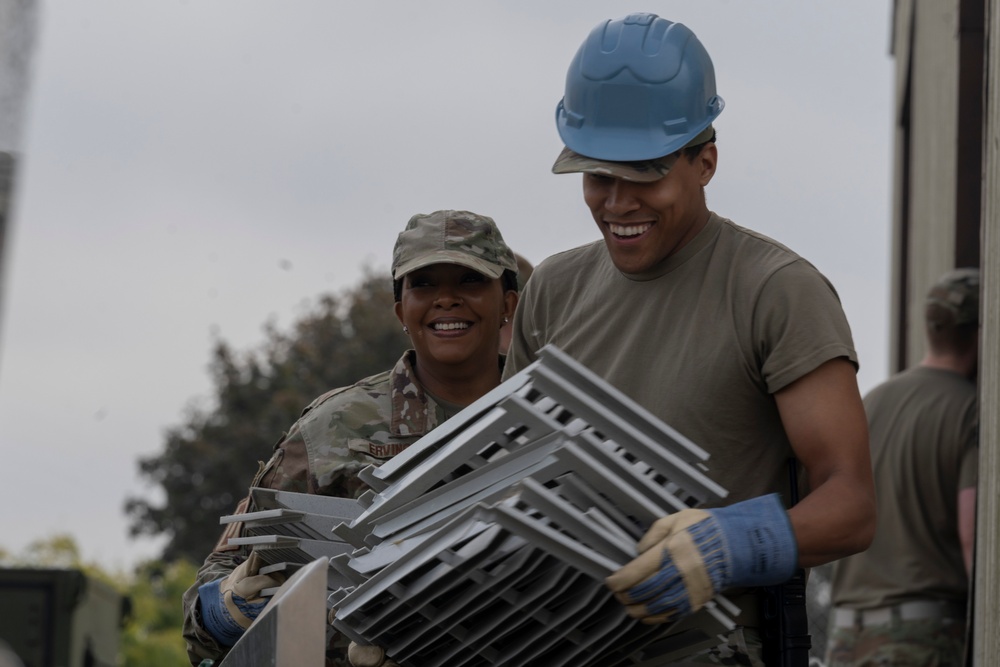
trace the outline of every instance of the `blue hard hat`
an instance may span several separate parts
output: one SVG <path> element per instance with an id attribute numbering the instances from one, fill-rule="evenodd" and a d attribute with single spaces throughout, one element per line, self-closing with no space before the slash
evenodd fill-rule
<path id="1" fill-rule="evenodd" d="M 681 23 L 672 22 L 649 13 L 636 13 L 620 19 L 606 21 L 595 27 L 574 56 L 567 73 L 565 93 L 556 110 L 557 127 L 564 144 L 580 155 L 611 161 L 632 161 L 659 158 L 682 148 L 710 125 L 723 109 L 724 101 L 716 93 L 714 68 L 707 51 L 692 31 Z"/>

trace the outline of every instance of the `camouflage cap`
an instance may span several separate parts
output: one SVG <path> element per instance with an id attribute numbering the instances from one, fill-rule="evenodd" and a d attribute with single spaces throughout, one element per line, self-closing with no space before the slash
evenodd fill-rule
<path id="1" fill-rule="evenodd" d="M 658 180 L 667 174 L 678 158 L 679 152 L 653 159 L 627 162 L 617 162 L 588 157 L 577 153 L 565 146 L 552 167 L 552 172 L 558 174 L 582 172 L 609 176 L 633 182 L 650 182 Z M 688 143 L 684 148 L 705 143 L 711 139 L 715 131 L 712 125 L 709 126 Z"/>
<path id="2" fill-rule="evenodd" d="M 961 268 L 947 272 L 930 288 L 925 301 L 926 306 L 939 306 L 951 314 L 951 322 L 935 322 L 935 309 L 928 309 L 927 314 L 928 321 L 933 324 L 949 324 L 953 325 L 974 324 L 979 323 L 979 299 L 980 273 L 978 268 Z"/>
<path id="3" fill-rule="evenodd" d="M 432 264 L 445 263 L 466 266 L 492 278 L 499 278 L 505 269 L 517 273 L 518 267 L 513 253 L 504 241 L 495 223 L 491 218 L 466 211 L 443 210 L 427 214 L 414 215 L 399 235 L 393 250 L 392 277 L 397 279 L 415 270 Z"/>

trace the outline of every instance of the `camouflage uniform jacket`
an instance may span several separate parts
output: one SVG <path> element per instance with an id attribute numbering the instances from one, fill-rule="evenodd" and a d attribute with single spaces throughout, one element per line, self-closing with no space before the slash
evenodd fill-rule
<path id="1" fill-rule="evenodd" d="M 371 464 L 379 465 L 402 451 L 445 419 L 444 409 L 428 397 L 418 383 L 413 368 L 414 351 L 408 350 L 392 370 L 368 377 L 351 386 L 331 390 L 311 403 L 292 427 L 275 446 L 271 459 L 261 466 L 251 485 L 289 491 L 341 497 L 357 497 L 368 488 L 356 477 L 359 471 Z M 188 645 L 188 657 L 195 666 L 205 657 L 220 661 L 226 651 L 201 627 L 198 603 L 198 586 L 226 576 L 250 554 L 246 548 L 227 546 L 228 539 L 241 534 L 242 524 L 230 524 L 199 571 L 195 583 L 183 596 L 184 616 L 183 635 Z M 248 497 L 236 508 L 238 513 L 248 511 Z M 326 663 L 331 666 L 348 664 L 331 656 Z"/>

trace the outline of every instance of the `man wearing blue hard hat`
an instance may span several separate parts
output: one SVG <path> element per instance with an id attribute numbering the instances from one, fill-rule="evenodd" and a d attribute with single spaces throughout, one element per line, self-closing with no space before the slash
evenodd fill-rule
<path id="1" fill-rule="evenodd" d="M 604 239 L 560 253 L 538 265 L 517 309 L 505 378 L 527 366 L 541 347 L 554 343 L 709 452 L 709 474 L 730 492 L 724 507 L 682 510 L 656 522 L 637 546 L 638 557 L 606 580 L 631 615 L 655 623 L 675 620 L 695 612 L 723 591 L 743 610 L 726 642 L 694 660 L 694 664 L 806 664 L 809 637 L 795 636 L 783 644 L 773 641 L 768 604 L 775 604 L 774 589 L 802 571 L 867 548 L 875 527 L 874 496 L 865 416 L 856 380 L 857 358 L 848 324 L 834 287 L 807 261 L 779 243 L 708 210 L 704 192 L 719 164 L 714 123 L 724 108 L 708 52 L 690 29 L 652 14 L 635 14 L 595 26 L 572 60 L 555 120 L 565 147 L 552 169 L 556 173 L 583 173 L 583 197 Z"/>

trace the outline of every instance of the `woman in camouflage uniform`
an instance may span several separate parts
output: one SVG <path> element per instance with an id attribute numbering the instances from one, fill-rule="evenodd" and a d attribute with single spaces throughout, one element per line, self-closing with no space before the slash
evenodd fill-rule
<path id="1" fill-rule="evenodd" d="M 396 314 L 412 344 L 392 370 L 363 379 L 351 386 L 335 389 L 315 399 L 278 443 L 270 460 L 262 466 L 250 486 L 343 497 L 356 497 L 367 489 L 356 473 L 370 465 L 380 465 L 499 384 L 504 360 L 498 353 L 501 328 L 513 315 L 517 300 L 517 261 L 491 218 L 464 211 L 439 211 L 412 217 L 394 245 L 392 265 Z M 231 524 L 198 573 L 196 583 L 184 594 L 184 633 L 192 665 L 222 658 L 267 603 L 258 594 L 263 589 L 281 584 L 274 575 L 259 575 L 257 561 L 245 547 L 227 545 L 230 538 L 241 534 L 241 524 Z M 327 666 L 347 666 L 345 641 L 332 644 L 327 659 Z M 236 512 L 252 511 L 247 497 Z"/>

